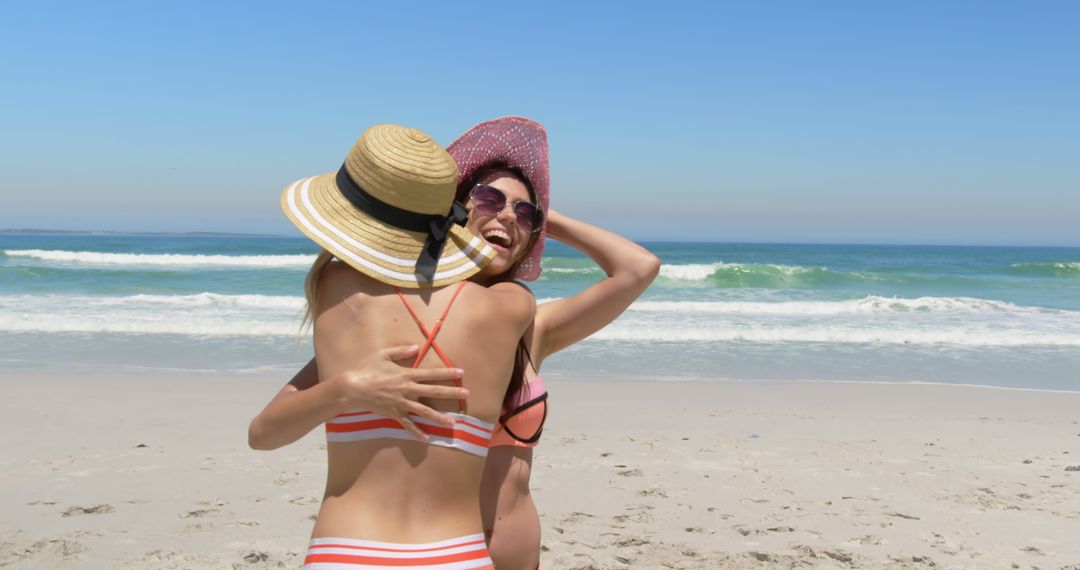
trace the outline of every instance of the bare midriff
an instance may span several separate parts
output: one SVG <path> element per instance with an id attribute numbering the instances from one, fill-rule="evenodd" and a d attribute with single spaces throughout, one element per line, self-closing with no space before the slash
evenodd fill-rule
<path id="1" fill-rule="evenodd" d="M 377 440 L 373 441 L 328 443 L 328 475 L 325 495 L 313 531 L 312 537 L 352 537 L 402 543 L 426 543 L 482 531 L 478 489 L 484 466 L 484 458 L 453 449 L 430 446 L 418 441 L 414 442 Z"/>

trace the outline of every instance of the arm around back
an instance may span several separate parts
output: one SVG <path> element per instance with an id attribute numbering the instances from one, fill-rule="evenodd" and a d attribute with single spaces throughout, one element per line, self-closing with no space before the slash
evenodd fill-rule
<path id="1" fill-rule="evenodd" d="M 412 369 L 399 363 L 412 361 L 420 350 L 417 345 L 384 348 L 371 355 L 360 366 L 319 382 L 316 361 L 312 360 L 288 382 L 249 424 L 248 440 L 250 448 L 258 450 L 272 450 L 297 441 L 313 429 L 347 409 L 358 408 L 399 420 L 417 439 L 428 439 L 407 417 L 410 412 L 447 425 L 453 425 L 452 419 L 417 401 L 421 398 L 461 399 L 467 397 L 468 391 L 451 386 L 436 386 L 428 383 L 452 381 L 461 378 L 463 371 L 457 368 Z"/>
<path id="2" fill-rule="evenodd" d="M 274 397 L 249 425 L 248 441 L 251 448 L 259 450 L 275 449 L 296 441 L 323 423 L 347 409 L 360 408 L 401 421 L 406 429 L 422 440 L 428 439 L 407 417 L 410 412 L 447 425 L 453 425 L 448 417 L 416 401 L 420 398 L 462 399 L 468 396 L 467 391 L 451 386 L 436 386 L 427 383 L 449 381 L 461 378 L 462 370 L 454 368 L 417 369 L 401 365 L 414 359 L 420 347 L 414 345 L 385 348 L 372 353 L 357 366 L 320 381 L 319 370 L 315 359 L 310 360 Z M 338 273 L 345 268 L 334 268 Z"/>

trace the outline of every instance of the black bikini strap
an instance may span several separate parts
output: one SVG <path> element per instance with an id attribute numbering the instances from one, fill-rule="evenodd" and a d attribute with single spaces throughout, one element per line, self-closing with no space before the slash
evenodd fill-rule
<path id="1" fill-rule="evenodd" d="M 519 406 L 512 411 L 500 418 L 503 430 L 515 440 L 525 444 L 531 444 L 537 442 L 541 437 L 546 420 L 548 409 L 546 402 L 548 395 L 547 391 L 545 393 Z M 509 427 L 508 420 L 524 410 L 544 402 L 543 415 L 540 422 L 540 428 L 531 438 L 523 438 L 514 433 Z"/>

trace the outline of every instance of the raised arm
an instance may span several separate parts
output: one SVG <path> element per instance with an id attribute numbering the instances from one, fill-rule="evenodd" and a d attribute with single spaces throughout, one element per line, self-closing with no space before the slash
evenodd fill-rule
<path id="1" fill-rule="evenodd" d="M 360 408 L 396 419 L 420 440 L 428 438 L 406 417 L 410 412 L 452 426 L 448 417 L 416 401 L 419 397 L 458 399 L 468 397 L 468 390 L 449 386 L 428 385 L 424 382 L 450 381 L 461 377 L 462 370 L 454 368 L 412 369 L 395 363 L 413 359 L 420 348 L 414 345 L 383 349 L 368 358 L 358 368 L 320 382 L 315 358 L 308 362 L 252 421 L 249 427 L 249 444 L 253 449 L 264 450 L 275 449 L 296 441 L 327 420 L 349 408 Z"/>
<path id="2" fill-rule="evenodd" d="M 656 256 L 630 240 L 600 228 L 553 211 L 549 211 L 547 231 L 549 236 L 586 254 L 608 274 L 605 279 L 574 296 L 542 304 L 537 309 L 533 346 L 533 357 L 538 366 L 543 359 L 584 339 L 610 323 L 644 292 L 659 272 L 660 262 Z"/>

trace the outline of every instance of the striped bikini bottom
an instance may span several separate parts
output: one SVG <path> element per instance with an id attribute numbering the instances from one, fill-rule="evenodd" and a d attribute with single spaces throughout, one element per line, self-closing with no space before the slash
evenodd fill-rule
<path id="1" fill-rule="evenodd" d="M 306 570 L 355 570 L 369 568 L 401 568 L 439 570 L 493 570 L 494 566 L 488 554 L 484 535 L 480 533 L 442 541 L 423 544 L 404 544 L 345 538 L 323 537 L 312 539 L 302 567 Z"/>

